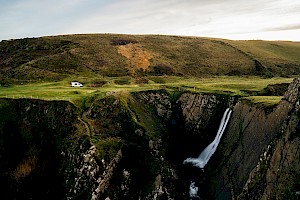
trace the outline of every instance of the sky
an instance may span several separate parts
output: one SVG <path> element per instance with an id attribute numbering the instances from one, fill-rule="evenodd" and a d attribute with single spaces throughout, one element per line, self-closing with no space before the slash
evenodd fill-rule
<path id="1" fill-rule="evenodd" d="M 194 36 L 223 38 L 239 40 L 254 40 L 258 39 L 267 40 L 281 40 L 300 41 L 300 0 L 257 0 L 253 1 L 247 0 L 0 0 L 0 40 L 55 35 L 89 33 L 110 33 L 133 34 L 152 34 L 173 35 Z"/>

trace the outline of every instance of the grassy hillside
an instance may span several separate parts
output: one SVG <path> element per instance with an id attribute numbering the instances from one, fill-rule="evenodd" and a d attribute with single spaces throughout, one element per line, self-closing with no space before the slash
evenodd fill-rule
<path id="1" fill-rule="evenodd" d="M 189 90 L 194 92 L 217 93 L 228 93 L 248 97 L 251 101 L 272 103 L 279 101 L 281 94 L 265 92 L 268 85 L 292 82 L 292 77 L 300 73 L 300 42 L 242 41 L 235 41 L 220 39 L 193 37 L 165 36 L 157 35 L 124 35 L 102 34 L 91 34 L 89 35 L 71 35 L 1 41 L 0 46 L 0 97 L 15 98 L 38 98 L 50 100 L 57 99 L 69 100 L 79 104 L 84 104 L 85 97 L 95 95 L 105 96 L 107 93 L 123 91 L 128 92 L 159 89 L 164 88 L 170 90 Z M 70 82 L 75 80 L 79 81 L 84 84 L 84 88 L 70 88 Z M 264 95 L 278 97 L 270 98 L 264 97 Z M 275 90 L 272 86 L 268 90 Z M 250 98 L 257 95 L 261 97 Z M 285 91 L 281 87 L 280 92 Z"/>
<path id="2" fill-rule="evenodd" d="M 266 67 L 276 76 L 289 75 L 293 74 L 298 76 L 300 67 L 300 42 L 291 42 L 279 41 L 275 42 L 265 41 L 226 41 L 234 47 L 239 49 L 245 53 L 250 57 L 259 61 L 262 65 Z"/>
<path id="3" fill-rule="evenodd" d="M 294 42 L 246 41 L 235 41 L 195 37 L 164 36 L 150 35 L 122 35 L 100 34 L 94 35 L 72 35 L 37 38 L 32 38 L 4 41 L 0 41 L 0 81 L 2 84 L 9 83 L 19 83 L 27 81 L 33 81 L 46 80 L 55 81 L 62 80 L 70 76 L 82 75 L 90 77 L 114 77 L 129 76 L 137 78 L 148 76 L 158 76 L 165 75 L 191 77 L 203 77 L 219 75 L 256 75 L 265 77 L 280 76 L 288 76 L 300 73 L 300 42 Z"/>

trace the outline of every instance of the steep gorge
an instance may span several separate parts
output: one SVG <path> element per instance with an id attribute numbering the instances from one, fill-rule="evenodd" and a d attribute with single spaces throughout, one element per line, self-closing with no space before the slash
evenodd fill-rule
<path id="1" fill-rule="evenodd" d="M 220 157 L 219 162 L 215 163 L 213 167 L 217 169 L 218 173 L 215 173 L 215 181 L 219 189 L 216 193 L 215 199 L 232 196 L 239 199 L 289 199 L 295 196 L 295 189 L 299 190 L 299 156 L 297 130 L 296 128 L 300 122 L 295 120 L 298 116 L 299 92 L 299 83 L 300 79 L 295 79 L 293 83 L 289 86 L 288 90 L 281 101 L 272 111 L 267 113 L 262 110 L 244 103 L 240 102 L 234 108 L 233 115 L 226 134 L 224 135 L 224 139 L 219 148 Z M 284 163 L 279 169 L 278 163 Z M 284 173 L 280 179 L 278 174 Z M 295 135 L 292 139 L 290 135 Z M 283 146 L 286 142 L 288 146 Z"/>
<path id="2" fill-rule="evenodd" d="M 82 111 L 69 102 L 59 101 L 47 101 L 23 99 L 16 100 L 8 99 L 0 99 L 0 144 L 1 152 L 0 159 L 1 181 L 5 186 L 1 193 L 0 199 L 147 199 L 189 199 L 188 188 L 192 180 L 200 183 L 200 192 L 204 199 L 286 199 L 293 196 L 299 189 L 299 123 L 299 95 L 300 79 L 295 79 L 282 100 L 276 107 L 268 110 L 226 94 L 202 94 L 187 92 L 169 92 L 165 90 L 137 92 L 133 93 L 113 93 L 104 98 L 94 97 L 88 99 Z M 188 157 L 196 157 L 214 138 L 224 111 L 228 107 L 234 111 L 217 150 L 205 168 L 205 172 L 189 165 L 183 165 L 182 161 Z"/>

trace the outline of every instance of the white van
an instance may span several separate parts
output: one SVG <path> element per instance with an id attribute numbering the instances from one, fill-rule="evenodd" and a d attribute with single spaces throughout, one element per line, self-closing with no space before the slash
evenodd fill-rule
<path id="1" fill-rule="evenodd" d="M 83 87 L 83 86 L 80 82 L 74 81 L 75 82 L 71 82 L 71 87 Z"/>

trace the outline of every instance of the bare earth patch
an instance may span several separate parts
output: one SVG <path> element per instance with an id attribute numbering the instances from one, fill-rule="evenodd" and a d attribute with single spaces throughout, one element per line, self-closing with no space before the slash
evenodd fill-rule
<path id="1" fill-rule="evenodd" d="M 22 161 L 17 167 L 11 174 L 12 177 L 17 180 L 20 178 L 28 176 L 35 168 L 36 166 L 37 159 L 36 155 L 32 155 L 34 156 L 31 156 Z"/>
<path id="2" fill-rule="evenodd" d="M 128 60 L 129 70 L 134 73 L 137 70 L 141 70 L 139 69 L 146 70 L 149 68 L 150 64 L 150 59 L 153 58 L 152 54 L 148 51 L 143 49 L 141 45 L 137 44 L 134 44 L 130 43 L 130 44 L 118 46 L 118 53 L 127 58 Z"/>

